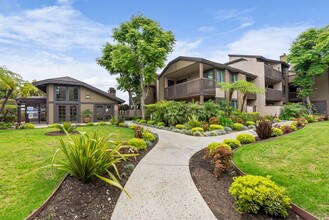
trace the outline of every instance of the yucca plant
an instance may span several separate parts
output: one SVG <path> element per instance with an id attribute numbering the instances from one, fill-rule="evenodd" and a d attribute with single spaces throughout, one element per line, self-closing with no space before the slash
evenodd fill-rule
<path id="1" fill-rule="evenodd" d="M 51 126 L 59 130 L 59 132 L 64 133 L 65 133 L 66 130 L 67 133 L 71 133 L 74 132 L 77 128 L 77 127 L 73 125 L 69 122 L 63 122 L 63 124 L 53 124 L 55 125 Z"/>
<path id="2" fill-rule="evenodd" d="M 51 167 L 56 167 L 67 172 L 81 181 L 86 182 L 95 178 L 99 178 L 107 183 L 125 191 L 125 193 L 129 196 L 127 192 L 123 188 L 118 180 L 121 177 L 117 168 L 117 164 L 125 160 L 129 157 L 136 156 L 136 154 L 122 154 L 119 152 L 124 146 L 110 140 L 108 136 L 101 136 L 97 131 L 90 135 L 84 132 L 80 132 L 81 135 L 71 136 L 67 133 L 68 141 L 60 140 L 61 146 L 55 153 L 52 160 Z M 59 152 L 62 152 L 65 156 L 63 160 L 58 159 L 56 164 L 55 161 Z M 108 177 L 104 177 L 107 173 Z"/>

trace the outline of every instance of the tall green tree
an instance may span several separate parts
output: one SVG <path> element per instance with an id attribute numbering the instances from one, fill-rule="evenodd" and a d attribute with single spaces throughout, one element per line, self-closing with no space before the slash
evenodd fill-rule
<path id="1" fill-rule="evenodd" d="M 247 94 L 260 94 L 265 93 L 265 89 L 260 88 L 258 87 L 253 83 L 249 82 L 245 80 L 239 80 L 232 83 L 228 83 L 224 82 L 218 83 L 218 85 L 221 89 L 229 91 L 229 101 L 231 101 L 234 91 L 238 91 L 243 94 L 243 101 L 240 110 L 243 111 L 243 108 L 247 98 Z"/>
<path id="2" fill-rule="evenodd" d="M 156 82 L 156 71 L 164 66 L 168 54 L 172 51 L 175 41 L 173 34 L 169 31 L 165 31 L 161 28 L 159 23 L 142 15 L 132 16 L 131 20 L 121 24 L 118 28 L 113 29 L 114 44 L 106 43 L 104 48 L 102 57 L 97 59 L 98 64 L 106 68 L 110 73 L 115 74 L 121 73 L 121 77 L 129 76 L 127 79 L 135 77 L 129 75 L 137 75 L 139 79 L 139 90 L 141 93 L 141 102 L 142 118 L 145 118 L 145 100 L 148 94 L 150 85 Z M 121 83 L 120 79 L 117 83 Z"/>
<path id="3" fill-rule="evenodd" d="M 5 68 L 1 67 L 0 68 L 0 89 L 1 87 L 5 94 L 5 97 L 0 109 L 0 114 L 3 114 L 4 109 L 8 100 L 14 92 L 17 96 L 22 97 L 26 97 L 30 95 L 31 93 L 35 93 L 39 90 L 27 81 L 23 80 L 21 76 L 18 74 L 10 71 Z"/>
<path id="4" fill-rule="evenodd" d="M 313 92 L 313 88 L 316 78 L 322 75 L 328 67 L 329 61 L 329 25 L 321 28 L 311 28 L 304 32 L 300 34 L 296 40 L 292 43 L 288 57 L 288 62 L 292 63 L 294 69 L 296 72 L 296 77 L 293 84 L 300 89 L 298 94 L 301 97 L 305 98 L 307 104 L 310 106 L 310 96 Z"/>

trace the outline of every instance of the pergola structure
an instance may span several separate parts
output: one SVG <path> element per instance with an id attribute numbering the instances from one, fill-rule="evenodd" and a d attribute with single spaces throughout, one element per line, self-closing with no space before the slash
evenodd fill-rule
<path id="1" fill-rule="evenodd" d="M 24 118 L 26 123 L 29 122 L 33 121 L 38 123 L 40 124 L 43 122 L 47 123 L 46 122 L 47 109 L 46 108 L 46 97 L 38 96 L 31 96 L 33 97 L 25 98 L 18 98 L 16 99 L 17 107 L 17 125 L 15 126 L 19 127 L 22 121 L 22 112 L 24 112 Z"/>

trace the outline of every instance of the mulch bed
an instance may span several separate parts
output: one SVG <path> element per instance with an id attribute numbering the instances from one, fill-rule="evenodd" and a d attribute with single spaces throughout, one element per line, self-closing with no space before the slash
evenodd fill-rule
<path id="1" fill-rule="evenodd" d="M 68 176 L 63 183 L 55 196 L 36 219 L 82 219 L 86 220 L 105 219 L 110 219 L 118 199 L 121 193 L 121 190 L 98 179 L 94 181 L 86 183 L 82 183 L 74 177 Z M 140 161 L 154 146 L 158 142 L 156 141 L 152 147 L 148 147 L 147 150 L 141 151 L 139 152 L 139 156 L 134 160 L 127 162 L 133 164 L 136 166 Z M 131 173 L 125 173 L 122 164 L 118 167 L 122 178 L 120 182 L 123 187 L 125 185 Z"/>
<path id="2" fill-rule="evenodd" d="M 238 174 L 232 168 L 228 171 L 226 173 L 222 173 L 218 179 L 212 173 L 213 169 L 213 165 L 208 161 L 203 159 L 204 153 L 203 149 L 193 156 L 190 160 L 189 168 L 193 179 L 200 193 L 216 217 L 220 220 L 246 220 L 244 219 L 253 220 L 277 220 L 282 219 L 289 220 L 304 219 L 290 210 L 288 211 L 289 215 L 287 218 L 271 217 L 265 214 L 260 214 L 256 215 L 252 214 L 242 214 L 236 211 L 236 207 L 233 196 L 229 194 L 228 190 L 231 185 L 233 181 L 233 177 L 238 176 Z"/>

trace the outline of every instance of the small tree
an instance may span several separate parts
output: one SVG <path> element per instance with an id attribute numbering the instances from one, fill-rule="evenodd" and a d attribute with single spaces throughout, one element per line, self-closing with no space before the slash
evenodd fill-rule
<path id="1" fill-rule="evenodd" d="M 139 80 L 139 87 L 133 91 L 141 91 L 141 106 L 142 118 L 145 118 L 145 100 L 148 94 L 149 88 L 150 85 L 156 82 L 156 70 L 163 67 L 167 56 L 172 51 L 175 40 L 173 34 L 169 31 L 164 31 L 157 22 L 141 15 L 136 16 L 132 16 L 131 20 L 122 24 L 117 28 L 113 28 L 113 38 L 116 44 L 107 43 L 103 51 L 103 56 L 98 59 L 98 63 L 114 74 L 120 73 L 120 77 L 125 77 L 128 75 L 127 79 L 133 79 L 137 76 Z"/>
<path id="2" fill-rule="evenodd" d="M 315 78 L 322 75 L 328 67 L 329 59 L 329 26 L 325 26 L 325 27 L 317 29 L 318 28 L 311 28 L 299 35 L 297 39 L 293 43 L 290 49 L 290 53 L 288 56 L 288 61 L 294 65 L 294 69 L 296 72 L 296 77 L 294 80 L 293 84 L 300 89 L 298 93 L 299 96 L 305 98 L 309 107 L 311 105 L 310 96 L 313 92 L 313 87 L 315 82 Z"/>
<path id="3" fill-rule="evenodd" d="M 17 95 L 17 96 L 24 97 L 28 97 L 31 93 L 35 93 L 39 90 L 27 81 L 23 80 L 21 76 L 19 74 L 15 73 L 12 72 L 2 67 L 0 67 L 0 87 L 4 89 L 5 94 L 5 98 L 1 106 L 0 110 L 0 114 L 2 114 L 9 98 L 15 91 Z"/>
<path id="4" fill-rule="evenodd" d="M 261 94 L 265 92 L 265 89 L 264 89 L 257 87 L 256 86 L 254 83 L 248 82 L 245 80 L 239 80 L 232 83 L 228 83 L 224 82 L 218 83 L 218 86 L 223 89 L 229 91 L 229 101 L 231 101 L 233 94 L 234 91 L 238 91 L 242 93 L 243 95 L 243 101 L 241 107 L 241 111 L 243 111 L 243 109 L 245 102 L 247 98 L 247 94 Z"/>

